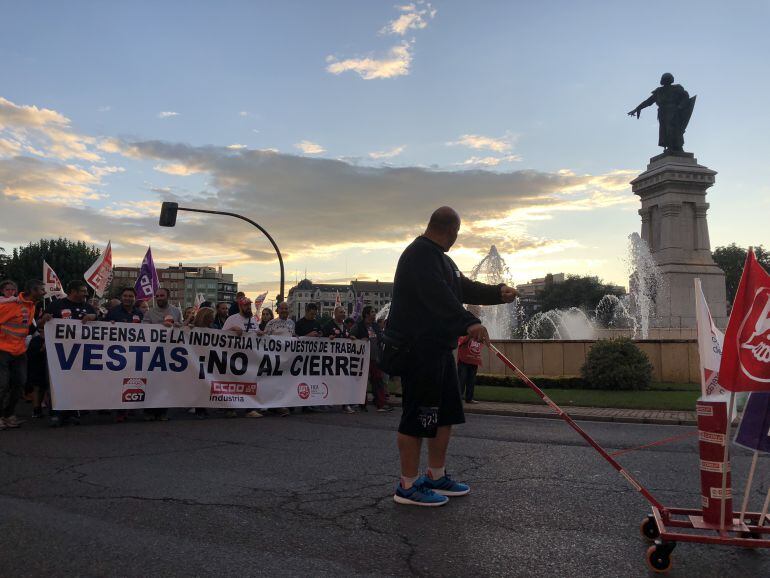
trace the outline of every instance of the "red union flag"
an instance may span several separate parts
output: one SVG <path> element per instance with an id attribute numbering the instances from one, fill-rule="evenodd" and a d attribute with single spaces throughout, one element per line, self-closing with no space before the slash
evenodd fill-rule
<path id="1" fill-rule="evenodd" d="M 112 265 L 111 242 L 108 242 L 108 245 L 99 257 L 86 272 L 84 275 L 86 282 L 94 289 L 94 293 L 99 297 L 103 295 L 112 278 Z"/>
<path id="2" fill-rule="evenodd" d="M 54 297 L 61 298 L 66 297 L 66 292 L 63 290 L 61 282 L 57 275 L 44 259 L 43 264 L 43 277 L 46 293 L 46 297 Z"/>
<path id="3" fill-rule="evenodd" d="M 255 314 L 259 318 L 260 310 L 267 296 L 267 292 L 264 292 L 259 295 L 256 298 L 253 305 Z"/>
<path id="4" fill-rule="evenodd" d="M 756 260 L 753 250 L 749 250 L 725 335 L 719 382 L 726 389 L 734 392 L 757 391 L 770 391 L 770 277 Z"/>

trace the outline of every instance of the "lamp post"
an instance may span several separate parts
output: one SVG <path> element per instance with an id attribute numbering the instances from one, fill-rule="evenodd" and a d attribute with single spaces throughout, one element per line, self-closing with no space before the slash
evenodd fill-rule
<path id="1" fill-rule="evenodd" d="M 284 265 L 281 253 L 276 243 L 272 237 L 264 228 L 254 221 L 237 213 L 219 211 L 199 209 L 181 207 L 175 202 L 162 202 L 159 225 L 165 227 L 174 227 L 176 223 L 177 211 L 183 211 L 230 216 L 246 221 L 258 229 L 265 235 L 272 245 L 276 253 L 279 262 L 280 270 L 280 292 L 276 299 L 276 303 L 282 302 L 284 298 L 285 278 Z"/>

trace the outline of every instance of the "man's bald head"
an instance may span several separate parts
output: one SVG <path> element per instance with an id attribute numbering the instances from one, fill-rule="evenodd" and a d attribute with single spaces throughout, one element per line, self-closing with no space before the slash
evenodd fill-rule
<path id="1" fill-rule="evenodd" d="M 443 247 L 445 251 L 449 250 L 456 240 L 459 230 L 461 221 L 458 213 L 450 207 L 446 206 L 442 206 L 434 211 L 431 216 L 427 227 L 424 236 L 430 239 Z"/>

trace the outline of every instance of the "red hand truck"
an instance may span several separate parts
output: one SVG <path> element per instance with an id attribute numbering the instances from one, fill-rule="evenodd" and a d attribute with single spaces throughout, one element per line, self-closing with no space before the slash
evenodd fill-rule
<path id="1" fill-rule="evenodd" d="M 529 387 L 561 418 L 571 427 L 638 491 L 652 505 L 652 513 L 643 519 L 640 526 L 642 536 L 653 543 L 646 552 L 646 562 L 650 569 L 657 573 L 664 573 L 670 570 L 672 563 L 671 556 L 677 542 L 687 542 L 724 545 L 751 548 L 770 548 L 770 526 L 765 525 L 770 519 L 770 515 L 756 512 L 745 512 L 742 520 L 730 516 L 730 521 L 722 528 L 703 522 L 703 510 L 696 509 L 665 507 L 654 496 L 604 449 L 500 351 L 490 343 L 489 349 Z"/>

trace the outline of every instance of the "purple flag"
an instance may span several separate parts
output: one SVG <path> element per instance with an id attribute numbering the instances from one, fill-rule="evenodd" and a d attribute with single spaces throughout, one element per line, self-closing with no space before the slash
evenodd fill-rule
<path id="1" fill-rule="evenodd" d="M 748 449 L 766 453 L 770 453 L 770 392 L 752 392 L 745 408 L 735 439 L 735 443 Z"/>
<path id="2" fill-rule="evenodd" d="M 355 302 L 353 314 L 353 319 L 358 321 L 361 315 L 363 307 L 363 295 L 359 295 Z"/>
<path id="3" fill-rule="evenodd" d="M 149 246 L 147 252 L 142 262 L 139 274 L 135 284 L 136 297 L 137 301 L 146 300 L 152 298 L 155 294 L 159 287 L 159 282 L 157 273 Z"/>

